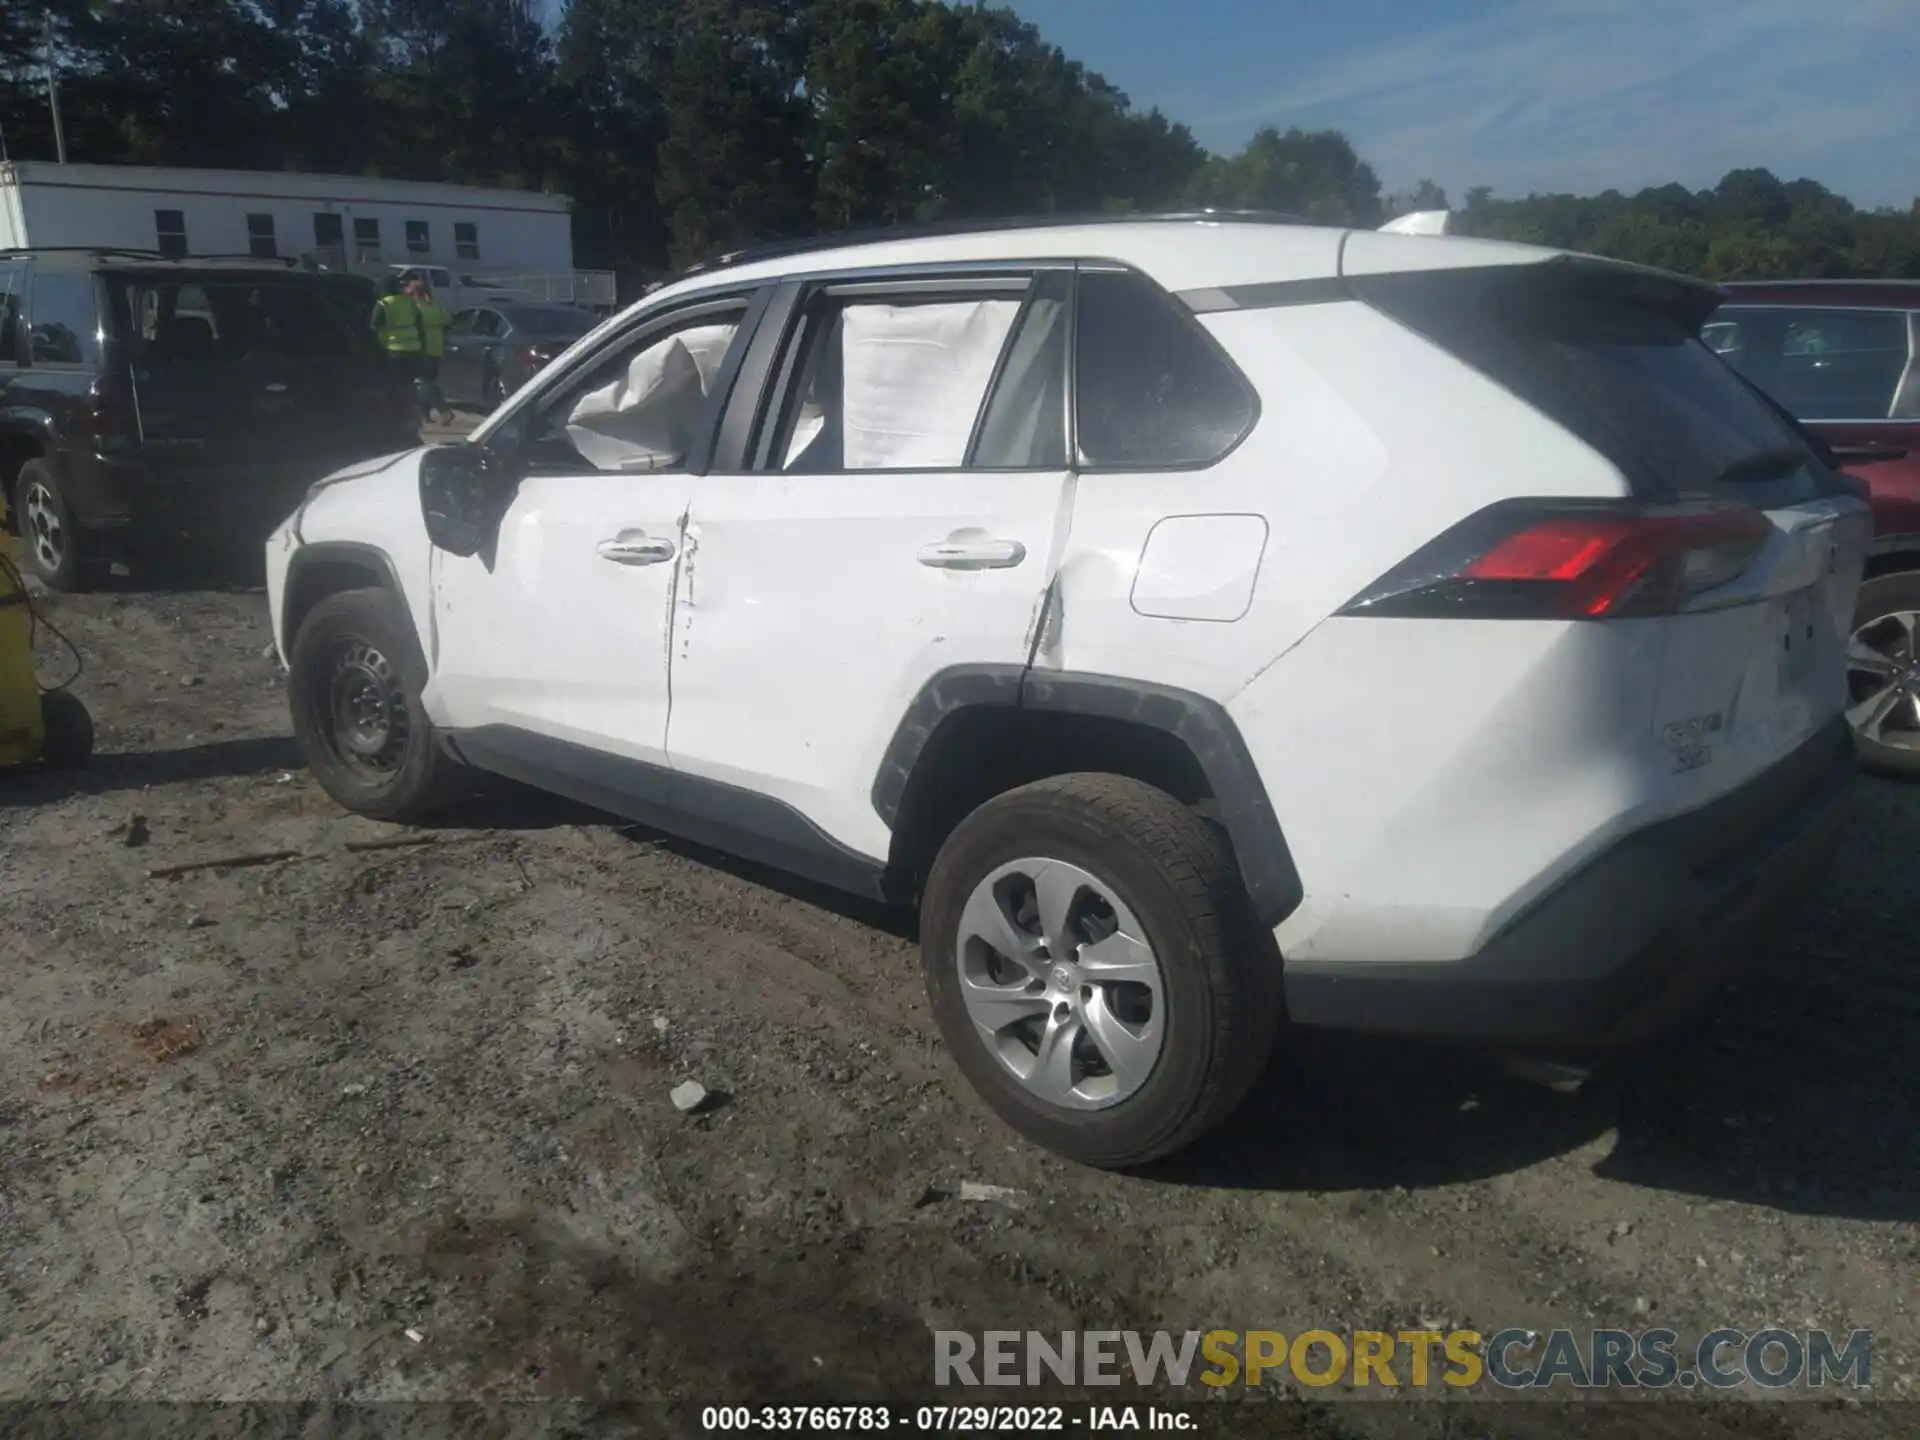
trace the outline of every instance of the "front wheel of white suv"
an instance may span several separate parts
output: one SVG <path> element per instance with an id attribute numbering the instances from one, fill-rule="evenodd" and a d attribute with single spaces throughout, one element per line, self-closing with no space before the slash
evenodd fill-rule
<path id="1" fill-rule="evenodd" d="M 931 870 L 922 903 L 921 945 L 930 1000 L 943 1037 L 961 1071 L 1000 1117 L 1028 1138 L 1072 1160 L 1108 1168 L 1136 1166 L 1185 1148 L 1234 1110 L 1264 1068 L 1282 1017 L 1279 956 L 1256 931 L 1226 837 L 1166 793 L 1129 778 L 1102 773 L 1053 777 L 997 796 L 966 817 L 944 844 Z"/>
<path id="2" fill-rule="evenodd" d="M 320 786 L 345 809 L 380 821 L 411 823 L 433 817 L 459 796 L 464 785 L 461 767 L 445 753 L 420 702 L 427 669 L 403 602 L 392 589 L 368 588 L 340 592 L 321 600 L 301 622 L 289 656 L 289 697 L 295 736 Z"/>

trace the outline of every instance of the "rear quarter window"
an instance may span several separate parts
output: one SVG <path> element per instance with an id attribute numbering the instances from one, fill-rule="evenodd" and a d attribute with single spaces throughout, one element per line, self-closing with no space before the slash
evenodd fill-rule
<path id="1" fill-rule="evenodd" d="M 1910 369 L 1910 323 L 1906 311 L 1816 306 L 1730 306 L 1720 310 L 1703 333 L 1716 351 L 1800 419 L 1811 421 L 1882 420 L 1899 416 L 1914 403 L 1910 389 L 1902 405 L 1902 390 Z"/>
<path id="2" fill-rule="evenodd" d="M 1125 271 L 1087 271 L 1079 277 L 1075 353 L 1075 399 L 1080 463 L 1085 468 L 1168 469 L 1201 467 L 1219 460 L 1245 437 L 1257 417 L 1258 405 L 1250 385 L 1190 313 L 1146 278 Z"/>

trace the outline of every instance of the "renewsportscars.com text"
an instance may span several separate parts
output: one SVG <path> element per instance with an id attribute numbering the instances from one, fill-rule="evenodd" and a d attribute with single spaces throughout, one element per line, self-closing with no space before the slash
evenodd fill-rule
<path id="1" fill-rule="evenodd" d="M 935 1332 L 934 1382 L 940 1386 L 1103 1385 L 1253 1387 L 1288 1378 L 1302 1385 L 1404 1388 L 1497 1386 L 1509 1389 L 1575 1388 L 1689 1389 L 1870 1387 L 1872 1333 L 1858 1329 L 1838 1338 L 1826 1331 L 1716 1329 L 1688 1344 L 1672 1329 L 1535 1332 L 1514 1327 L 1487 1335 L 1473 1330 L 1334 1331 L 1316 1328 L 1289 1335 L 1273 1330 L 1233 1331 Z"/>

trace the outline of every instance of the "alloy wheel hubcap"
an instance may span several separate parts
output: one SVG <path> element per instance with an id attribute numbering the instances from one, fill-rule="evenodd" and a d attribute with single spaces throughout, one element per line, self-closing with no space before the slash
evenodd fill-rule
<path id="1" fill-rule="evenodd" d="M 1140 923 L 1108 884 L 1076 865 L 1053 859 L 1029 857 L 1000 866 L 977 885 L 962 911 L 955 950 L 961 996 L 978 1035 L 996 1060 L 1036 1098 L 1067 1109 L 1101 1110 L 1128 1098 L 1146 1082 L 1160 1056 L 1166 1032 L 1162 969 Z"/>
<path id="2" fill-rule="evenodd" d="M 28 487 L 24 497 L 23 508 L 27 522 L 27 539 L 38 565 L 46 572 L 58 570 L 66 555 L 66 536 L 59 512 L 52 496 L 44 485 L 36 483 Z"/>
<path id="3" fill-rule="evenodd" d="M 404 693 L 390 663 L 380 651 L 361 641 L 343 647 L 329 676 L 328 707 L 335 744 L 344 759 L 363 768 L 380 772 L 391 771 L 404 752 L 408 730 L 408 719 Z"/>
<path id="4" fill-rule="evenodd" d="M 1920 749 L 1920 612 L 1902 611 L 1879 617 L 1858 628 L 1850 638 L 1847 657 L 1849 696 L 1848 719 L 1859 736 L 1878 745 L 1907 749 Z"/>

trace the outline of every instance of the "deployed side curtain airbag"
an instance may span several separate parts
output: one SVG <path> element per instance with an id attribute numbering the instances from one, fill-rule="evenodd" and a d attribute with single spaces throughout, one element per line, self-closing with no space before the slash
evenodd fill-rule
<path id="1" fill-rule="evenodd" d="M 582 395 L 566 419 L 566 435 L 585 462 L 600 470 L 654 470 L 683 464 L 715 376 L 737 326 L 729 323 L 686 329 L 642 351 L 610 382 Z"/>
<path id="2" fill-rule="evenodd" d="M 850 305 L 843 311 L 843 392 L 844 466 L 848 471 L 957 467 L 963 463 L 967 444 L 998 357 L 1020 307 L 1015 300 L 992 300 L 918 305 Z"/>

